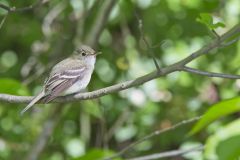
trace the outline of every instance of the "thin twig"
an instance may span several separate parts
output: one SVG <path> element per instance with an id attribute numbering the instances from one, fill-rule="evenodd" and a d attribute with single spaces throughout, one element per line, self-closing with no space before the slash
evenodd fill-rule
<path id="1" fill-rule="evenodd" d="M 160 72 L 161 70 L 155 57 L 153 52 L 152 51 L 152 47 L 148 42 L 145 36 L 143 28 L 143 24 L 142 19 L 141 20 L 136 12 L 135 11 L 135 15 L 138 21 L 138 25 L 140 32 L 141 38 L 145 44 L 147 48 L 147 51 L 153 60 L 154 63 L 157 70 L 158 71 Z"/>
<path id="2" fill-rule="evenodd" d="M 20 12 L 28 11 L 38 7 L 39 6 L 47 2 L 49 0 L 39 0 L 33 4 L 26 7 L 18 8 L 14 7 L 10 7 L 4 4 L 0 3 L 0 8 L 1 8 L 7 11 L 6 15 L 5 15 L 0 24 L 0 29 L 2 28 L 3 24 L 5 21 L 9 13 Z"/>
<path id="3" fill-rule="evenodd" d="M 187 72 L 196 74 L 210 77 L 226 78 L 231 79 L 240 79 L 240 75 L 235 75 L 220 73 L 211 72 L 203 71 L 196 69 L 184 66 L 182 69 L 182 71 L 186 71 Z"/>
<path id="4" fill-rule="evenodd" d="M 1 29 L 8 15 L 9 14 L 6 14 L 1 21 L 0 25 L 0 29 Z"/>
<path id="5" fill-rule="evenodd" d="M 211 30 L 215 38 L 220 39 L 220 37 L 218 33 L 213 29 Z"/>
<path id="6" fill-rule="evenodd" d="M 205 147 L 201 145 L 199 146 L 188 149 L 182 150 L 175 150 L 159 153 L 149 155 L 145 156 L 138 157 L 127 159 L 128 160 L 152 160 L 156 159 L 167 158 L 179 156 L 185 154 L 196 151 L 202 151 L 204 148 Z"/>
<path id="7" fill-rule="evenodd" d="M 172 130 L 174 130 L 182 126 L 196 121 L 200 119 L 201 117 L 202 116 L 197 116 L 199 117 L 195 117 L 187 120 L 184 120 L 170 127 L 162 129 L 163 130 L 158 130 L 151 133 L 136 141 L 132 143 L 114 155 L 110 157 L 103 159 L 106 160 L 110 160 L 114 158 L 118 157 L 122 155 L 126 152 L 131 149 L 135 146 L 142 142 L 147 140 L 153 137 L 169 131 Z"/>
<path id="8" fill-rule="evenodd" d="M 207 45 L 198 50 L 187 57 L 175 63 L 164 68 L 161 68 L 161 72 L 156 71 L 156 70 L 152 72 L 140 77 L 133 80 L 130 80 L 117 84 L 97 90 L 90 92 L 83 93 L 79 93 L 62 97 L 56 98 L 57 99 L 52 102 L 66 102 L 97 98 L 114 92 L 118 92 L 130 88 L 141 85 L 147 82 L 169 74 L 173 72 L 180 71 L 181 71 L 184 66 L 195 59 L 203 55 L 207 54 L 213 49 L 221 47 L 221 44 L 236 34 L 240 34 L 240 24 L 238 24 L 221 36 L 220 40 L 214 40 Z M 0 94 L 0 101 L 2 101 L 10 103 L 28 103 L 32 100 L 33 96 L 20 96 L 5 94 Z M 38 102 L 41 103 L 43 102 Z"/>
<path id="9" fill-rule="evenodd" d="M 42 0 L 38 0 L 38 1 L 34 3 L 31 5 L 25 7 L 19 8 L 14 7 L 10 7 L 4 4 L 0 4 L 0 8 L 5 9 L 7 12 L 8 10 L 8 13 L 18 12 L 22 12 L 31 10 L 43 4 L 43 3 L 47 3 L 45 2 L 49 0 L 44 0 L 46 1 Z"/>
<path id="10" fill-rule="evenodd" d="M 240 33 L 240 24 L 235 25 L 232 29 L 231 29 L 227 32 L 221 36 L 220 37 L 219 39 L 216 39 L 210 43 L 206 46 L 203 47 L 199 50 L 193 53 L 187 57 L 180 61 L 175 64 L 177 65 L 183 66 L 185 65 L 197 58 L 205 54 L 206 54 L 210 53 L 208 52 L 215 48 L 220 48 L 223 43 L 230 38 L 235 35 Z"/>
<path id="11" fill-rule="evenodd" d="M 230 45 L 240 40 L 240 36 L 228 42 L 222 44 L 222 47 L 225 47 Z"/>

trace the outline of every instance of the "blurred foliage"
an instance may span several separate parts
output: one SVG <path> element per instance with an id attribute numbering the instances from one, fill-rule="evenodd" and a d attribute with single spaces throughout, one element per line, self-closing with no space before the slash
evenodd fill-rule
<path id="1" fill-rule="evenodd" d="M 29 91 L 27 90 L 26 86 L 22 85 L 19 81 L 8 78 L 1 78 L 0 80 L 1 86 L 0 91 L 1 93 L 5 93 L 19 95 L 29 95 Z"/>
<path id="2" fill-rule="evenodd" d="M 221 22 L 213 23 L 213 17 L 209 14 L 205 13 L 201 13 L 203 14 L 200 14 L 200 18 L 197 18 L 196 20 L 201 23 L 205 24 L 209 29 L 213 30 L 219 27 L 226 27 L 224 26 L 226 25 Z"/>
<path id="3" fill-rule="evenodd" d="M 93 149 L 89 151 L 85 154 L 85 155 L 78 158 L 72 160 L 95 160 L 100 158 L 104 158 L 104 157 L 113 155 L 113 154 L 112 152 L 108 150 L 104 151 L 99 149 Z M 115 158 L 115 160 L 121 160 L 121 158 Z"/>
<path id="4" fill-rule="evenodd" d="M 240 120 L 238 119 L 237 119 L 225 125 L 218 125 L 218 127 L 213 127 L 215 128 L 213 134 L 210 136 L 209 137 L 206 142 L 206 146 L 204 155 L 209 159 L 235 159 L 240 156 L 239 149 L 239 145 L 238 140 L 240 132 L 239 126 Z"/>
<path id="5" fill-rule="evenodd" d="M 186 73 L 178 72 L 149 82 L 140 86 L 92 100 L 63 104 L 36 105 L 33 109 L 22 117 L 18 116 L 20 111 L 26 104 L 16 104 L 0 103 L 0 159 L 14 160 L 27 155 L 30 151 L 42 130 L 43 125 L 56 107 L 63 107 L 60 119 L 48 141 L 46 147 L 40 155 L 39 159 L 48 160 L 65 160 L 95 159 L 116 153 L 133 142 L 156 130 L 167 128 L 182 120 L 207 113 L 197 130 L 205 126 L 207 127 L 199 133 L 192 136 L 187 136 L 192 126 L 188 125 L 149 139 L 137 145 L 130 151 L 125 153 L 123 157 L 133 157 L 162 152 L 179 148 L 188 148 L 198 144 L 205 144 L 206 148 L 203 153 L 199 152 L 190 153 L 173 159 L 188 159 L 196 160 L 209 159 L 213 160 L 222 159 L 228 160 L 239 156 L 239 142 L 238 120 L 239 114 L 233 107 L 239 106 L 238 102 L 231 104 L 230 100 L 214 104 L 214 103 L 238 96 L 240 86 L 240 81 L 205 77 Z M 227 31 L 233 26 L 240 22 L 240 0 L 232 0 L 119 0 L 111 12 L 107 23 L 98 41 L 97 49 L 104 53 L 98 57 L 95 73 L 87 90 L 91 91 L 141 76 L 154 70 L 155 66 L 147 52 L 139 30 L 139 24 L 136 14 L 142 19 L 145 37 L 153 47 L 153 52 L 158 61 L 160 66 L 166 66 L 182 59 L 209 42 L 212 38 L 210 29 L 214 29 L 220 35 Z M 95 25 L 95 19 L 104 0 L 73 0 L 67 1 L 51 0 L 46 4 L 25 12 L 10 13 L 7 17 L 0 30 L 0 92 L 18 95 L 32 95 L 36 94 L 52 66 L 57 62 L 70 55 L 77 43 L 83 42 L 90 30 Z M 240 74 L 239 66 L 240 62 L 240 41 L 229 46 L 212 51 L 209 55 L 201 57 L 188 65 L 203 70 L 224 73 Z M 36 0 L 23 1 L 11 0 L 0 0 L 0 3 L 18 8 L 32 5 Z M 0 8 L 0 18 L 3 19 L 7 12 Z M 212 123 L 207 125 L 223 115 L 228 115 Z M 233 111 L 235 114 L 226 114 Z M 213 104 L 213 108 L 209 109 Z"/>
<path id="6" fill-rule="evenodd" d="M 191 131 L 190 134 L 193 134 L 199 131 L 204 127 L 208 125 L 215 120 L 227 115 L 231 114 L 232 113 L 238 112 L 240 109 L 240 99 L 238 98 L 239 97 L 228 100 L 222 101 L 213 105 L 203 116 L 201 120 L 197 123 Z"/>

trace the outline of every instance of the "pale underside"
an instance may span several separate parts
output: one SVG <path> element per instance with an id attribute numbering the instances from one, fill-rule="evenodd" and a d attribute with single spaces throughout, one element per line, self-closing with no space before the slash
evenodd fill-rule
<path id="1" fill-rule="evenodd" d="M 68 66 L 64 66 L 64 71 L 59 70 L 60 67 L 58 65 L 62 66 L 61 65 L 61 61 L 57 66 L 56 64 L 56 70 L 54 67 L 50 74 L 50 78 L 46 81 L 44 90 L 45 94 L 44 98 L 43 98 L 46 103 L 52 100 L 58 96 L 61 95 L 65 95 L 74 93 L 79 92 L 84 89 L 86 88 L 90 81 L 92 73 L 94 68 L 95 58 L 96 57 L 93 57 L 94 59 L 90 59 L 91 63 L 87 63 L 83 64 L 79 63 L 75 66 L 71 65 Z M 66 64 L 67 63 L 63 61 L 62 63 Z"/>

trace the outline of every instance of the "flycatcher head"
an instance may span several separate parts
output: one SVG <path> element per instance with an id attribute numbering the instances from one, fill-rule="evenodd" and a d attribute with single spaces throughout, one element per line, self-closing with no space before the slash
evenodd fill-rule
<path id="1" fill-rule="evenodd" d="M 92 64 L 94 65 L 96 59 L 96 55 L 100 54 L 100 52 L 96 52 L 95 50 L 88 46 L 84 45 L 81 46 L 74 51 L 74 57 L 76 57 L 76 58 L 85 62 L 88 64 Z"/>
<path id="2" fill-rule="evenodd" d="M 100 52 L 96 52 L 95 50 L 90 47 L 86 45 L 83 45 L 81 46 L 74 51 L 74 54 L 79 56 L 80 57 L 85 58 L 83 57 L 95 56 L 99 54 L 100 54 Z"/>
<path id="3" fill-rule="evenodd" d="M 74 51 L 74 53 L 78 55 L 79 56 L 83 57 L 88 56 L 95 55 L 96 51 L 95 53 L 95 49 L 94 51 L 91 47 L 84 45 L 81 46 Z"/>

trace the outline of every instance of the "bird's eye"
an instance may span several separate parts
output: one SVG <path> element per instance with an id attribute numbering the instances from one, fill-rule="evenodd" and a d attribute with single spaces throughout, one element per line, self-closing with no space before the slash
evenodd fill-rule
<path id="1" fill-rule="evenodd" d="M 81 55 L 83 56 L 86 56 L 86 53 L 84 52 L 83 51 Z"/>

